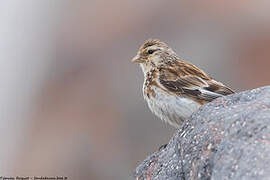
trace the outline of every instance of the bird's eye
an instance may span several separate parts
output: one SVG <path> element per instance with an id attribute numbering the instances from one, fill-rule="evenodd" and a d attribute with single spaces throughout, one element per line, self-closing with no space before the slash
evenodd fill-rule
<path id="1" fill-rule="evenodd" d="M 155 51 L 156 50 L 148 50 L 148 54 L 153 54 Z"/>

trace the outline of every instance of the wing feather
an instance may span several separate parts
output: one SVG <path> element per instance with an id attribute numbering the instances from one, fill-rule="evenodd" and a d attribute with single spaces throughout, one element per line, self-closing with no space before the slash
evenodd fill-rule
<path id="1" fill-rule="evenodd" d="M 175 93 L 176 95 L 180 95 L 191 96 L 208 102 L 222 96 L 234 93 L 234 91 L 222 84 L 216 81 L 211 78 L 205 73 L 195 66 L 189 63 L 185 63 L 178 61 L 168 67 L 164 67 L 160 69 L 160 75 L 159 80 L 161 84 L 168 90 Z"/>

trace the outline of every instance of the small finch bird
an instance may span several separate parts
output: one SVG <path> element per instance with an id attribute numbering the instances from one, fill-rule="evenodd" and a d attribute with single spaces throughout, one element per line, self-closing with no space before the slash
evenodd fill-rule
<path id="1" fill-rule="evenodd" d="M 182 122 L 186 119 L 202 105 L 211 101 L 219 97 L 234 93 L 234 91 L 217 81 L 213 79 L 203 71 L 194 65 L 179 58 L 177 54 L 169 47 L 165 43 L 158 40 L 148 40 L 140 47 L 138 53 L 131 61 L 134 62 L 139 63 L 144 74 L 143 95 L 149 106 L 150 110 L 162 120 L 177 128 L 180 126 Z"/>

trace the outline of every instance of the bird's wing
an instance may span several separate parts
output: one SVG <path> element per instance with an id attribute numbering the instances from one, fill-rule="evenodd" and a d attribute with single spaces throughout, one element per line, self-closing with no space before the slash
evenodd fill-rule
<path id="1" fill-rule="evenodd" d="M 208 102 L 222 96 L 234 93 L 234 91 L 222 84 L 214 80 L 201 70 L 195 66 L 191 64 L 184 62 L 178 61 L 169 66 L 165 68 L 165 67 L 160 69 L 160 75 L 159 80 L 162 86 L 171 92 L 173 92 L 178 95 L 182 95 L 189 96 L 203 100 Z"/>

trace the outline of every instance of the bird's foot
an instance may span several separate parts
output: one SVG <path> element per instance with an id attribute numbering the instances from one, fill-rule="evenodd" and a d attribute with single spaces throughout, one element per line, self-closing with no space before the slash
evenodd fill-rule
<path id="1" fill-rule="evenodd" d="M 165 144 L 159 147 L 159 151 L 160 151 L 166 148 L 168 144 Z"/>

